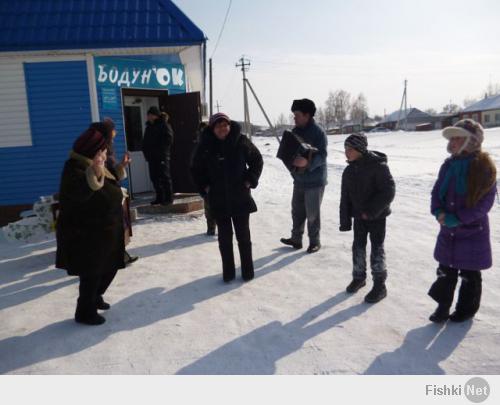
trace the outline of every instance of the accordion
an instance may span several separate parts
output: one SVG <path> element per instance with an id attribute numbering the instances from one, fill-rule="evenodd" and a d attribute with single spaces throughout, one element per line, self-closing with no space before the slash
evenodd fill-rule
<path id="1" fill-rule="evenodd" d="M 318 151 L 318 149 L 307 143 L 298 135 L 290 131 L 284 131 L 280 143 L 276 157 L 283 161 L 288 170 L 292 172 L 303 172 L 306 168 L 298 168 L 293 165 L 295 158 L 300 157 L 307 159 L 310 165 L 313 154 Z"/>

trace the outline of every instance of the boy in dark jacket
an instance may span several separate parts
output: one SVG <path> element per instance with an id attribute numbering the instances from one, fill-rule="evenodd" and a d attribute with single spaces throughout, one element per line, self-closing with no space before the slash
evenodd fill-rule
<path id="1" fill-rule="evenodd" d="M 384 244 L 386 225 L 386 217 L 391 213 L 390 205 L 395 195 L 395 184 L 387 164 L 387 158 L 385 154 L 367 150 L 368 144 L 366 135 L 357 133 L 349 136 L 345 141 L 345 153 L 348 160 L 348 165 L 343 173 L 342 180 L 340 210 L 340 231 L 350 231 L 352 227 L 352 218 L 354 218 L 354 238 L 352 250 L 353 258 L 353 279 L 346 289 L 347 293 L 355 293 L 366 284 L 366 248 L 368 235 L 370 236 L 371 248 L 370 262 L 374 284 L 372 290 L 365 296 L 365 301 L 369 303 L 375 303 L 386 297 L 387 293 L 385 283 L 387 273 L 385 259 Z"/>

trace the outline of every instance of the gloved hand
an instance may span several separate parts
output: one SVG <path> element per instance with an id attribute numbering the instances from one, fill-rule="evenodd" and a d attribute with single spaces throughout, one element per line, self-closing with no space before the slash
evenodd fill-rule
<path id="1" fill-rule="evenodd" d="M 459 220 L 455 214 L 446 213 L 445 216 L 444 226 L 451 228 L 461 225 L 460 221 Z"/>

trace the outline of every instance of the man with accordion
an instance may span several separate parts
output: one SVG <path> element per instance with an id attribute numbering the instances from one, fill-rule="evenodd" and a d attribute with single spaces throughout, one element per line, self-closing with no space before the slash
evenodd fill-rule
<path id="1" fill-rule="evenodd" d="M 314 102 L 308 99 L 294 100 L 291 109 L 294 115 L 295 126 L 292 132 L 285 132 L 281 141 L 278 156 L 284 163 L 289 170 L 294 180 L 294 186 L 292 200 L 292 220 L 293 224 L 290 238 L 282 238 L 281 242 L 296 249 L 302 249 L 302 241 L 306 220 L 309 240 L 308 253 L 315 253 L 321 248 L 320 237 L 320 209 L 325 187 L 327 183 L 327 138 L 323 130 L 316 124 L 314 117 L 316 110 Z"/>

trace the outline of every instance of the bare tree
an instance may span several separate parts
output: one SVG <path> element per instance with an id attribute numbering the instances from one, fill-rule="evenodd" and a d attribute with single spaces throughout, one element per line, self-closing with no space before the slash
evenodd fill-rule
<path id="1" fill-rule="evenodd" d="M 432 115 L 436 115 L 438 114 L 436 110 L 432 108 L 429 108 L 423 111 L 426 113 Z"/>
<path id="2" fill-rule="evenodd" d="M 466 97 L 463 102 L 464 108 L 466 108 L 475 103 L 478 101 L 476 98 L 470 97 Z"/>
<path id="3" fill-rule="evenodd" d="M 291 113 L 289 115 L 288 122 L 289 120 L 289 125 L 295 125 L 294 115 L 295 114 Z"/>
<path id="4" fill-rule="evenodd" d="M 452 114 L 458 113 L 460 111 L 460 107 L 456 104 L 452 103 L 449 103 L 443 107 L 443 113 Z"/>
<path id="5" fill-rule="evenodd" d="M 327 128 L 329 128 L 335 124 L 342 125 L 346 120 L 349 115 L 351 108 L 351 95 L 347 91 L 340 89 L 333 92 L 330 92 L 325 104 L 325 119 Z"/>
<path id="6" fill-rule="evenodd" d="M 500 83 L 489 83 L 486 90 L 486 95 L 489 97 L 493 96 L 498 95 L 500 94 Z"/>
<path id="7" fill-rule="evenodd" d="M 351 109 L 350 115 L 351 119 L 354 123 L 359 123 L 364 124 L 364 122 L 368 116 L 368 110 L 367 101 L 364 95 L 361 92 L 357 97 L 352 104 Z"/>
<path id="8" fill-rule="evenodd" d="M 334 93 L 330 91 L 323 110 L 325 126 L 328 129 L 334 126 L 336 122 L 335 117 L 335 97 Z"/>
<path id="9" fill-rule="evenodd" d="M 278 116 L 278 117 L 276 121 L 275 122 L 275 127 L 281 127 L 287 125 L 288 121 L 286 116 L 282 113 Z"/>
<path id="10" fill-rule="evenodd" d="M 315 115 L 315 119 L 319 125 L 326 129 L 328 129 L 326 119 L 325 111 L 322 107 L 318 108 Z"/>

